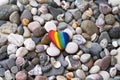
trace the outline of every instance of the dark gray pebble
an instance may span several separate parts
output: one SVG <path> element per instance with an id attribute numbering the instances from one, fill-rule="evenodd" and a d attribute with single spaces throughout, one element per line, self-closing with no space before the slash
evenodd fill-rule
<path id="1" fill-rule="evenodd" d="M 7 45 L 5 45 L 1 47 L 0 50 L 0 54 L 7 51 Z"/>
<path id="2" fill-rule="evenodd" d="M 101 52 L 100 53 L 100 57 L 102 58 L 106 56 L 105 52 L 103 51 Z"/>
<path id="3" fill-rule="evenodd" d="M 7 40 L 7 38 L 5 37 L 0 37 L 0 47 L 6 44 Z"/>
<path id="4" fill-rule="evenodd" d="M 4 59 L 8 58 L 8 56 L 7 52 L 4 52 L 0 54 L 0 60 L 4 60 Z"/>
<path id="5" fill-rule="evenodd" d="M 21 17 L 21 20 L 25 18 L 29 20 L 30 22 L 32 19 L 32 15 L 30 11 L 28 10 L 24 10 L 22 13 L 20 19 Z"/>
<path id="6" fill-rule="evenodd" d="M 68 24 L 64 22 L 59 22 L 57 29 L 58 27 L 58 31 L 65 30 L 63 29 L 67 28 Z"/>
<path id="7" fill-rule="evenodd" d="M 8 20 L 11 13 L 15 11 L 18 11 L 19 10 L 17 6 L 15 5 L 4 5 L 0 7 L 0 20 Z"/>
<path id="8" fill-rule="evenodd" d="M 54 19 L 57 19 L 57 16 L 60 14 L 64 13 L 64 10 L 60 8 L 55 8 L 51 6 L 48 6 L 48 8 L 50 12 L 53 16 Z"/>
<path id="9" fill-rule="evenodd" d="M 109 34 L 111 38 L 115 38 L 115 39 L 120 37 L 120 27 L 117 27 L 110 29 Z"/>
<path id="10" fill-rule="evenodd" d="M 21 24 L 17 29 L 17 31 L 19 35 L 23 35 L 24 31 L 23 26 Z"/>

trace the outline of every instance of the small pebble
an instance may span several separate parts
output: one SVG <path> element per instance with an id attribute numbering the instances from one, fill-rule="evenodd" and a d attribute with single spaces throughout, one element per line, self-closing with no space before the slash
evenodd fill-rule
<path id="1" fill-rule="evenodd" d="M 63 76 L 59 75 L 55 78 L 58 80 L 68 80 Z"/>
<path id="2" fill-rule="evenodd" d="M 90 54 L 83 54 L 82 56 L 81 54 L 80 61 L 83 63 L 85 63 L 90 60 L 91 56 Z"/>
<path id="3" fill-rule="evenodd" d="M 9 44 L 7 48 L 7 51 L 8 55 L 15 54 L 17 50 L 17 46 L 13 44 Z"/>
<path id="4" fill-rule="evenodd" d="M 92 74 L 94 74 L 99 72 L 100 71 L 100 67 L 96 65 L 94 66 L 88 71 Z"/>
<path id="5" fill-rule="evenodd" d="M 99 73 L 103 78 L 105 80 L 109 80 L 110 76 L 108 72 L 106 71 L 100 71 Z"/>
<path id="6" fill-rule="evenodd" d="M 113 77 L 117 74 L 117 70 L 116 67 L 112 67 L 112 69 L 111 67 L 109 72 L 111 77 Z"/>
<path id="7" fill-rule="evenodd" d="M 15 74 L 16 73 L 18 72 L 18 67 L 17 66 L 13 66 L 11 69 L 11 72 Z"/>
<path id="8" fill-rule="evenodd" d="M 110 55 L 114 56 L 118 54 L 116 49 L 112 49 L 114 50 L 111 50 Z"/>
<path id="9" fill-rule="evenodd" d="M 85 79 L 86 76 L 84 71 L 80 69 L 76 70 L 76 75 L 81 79 Z"/>
<path id="10" fill-rule="evenodd" d="M 118 45 L 117 41 L 112 41 L 112 44 L 114 47 L 118 47 Z"/>
<path id="11" fill-rule="evenodd" d="M 73 72 L 69 72 L 67 73 L 66 74 L 66 78 L 68 79 L 72 79 L 74 76 Z"/>
<path id="12" fill-rule="evenodd" d="M 17 49 L 16 53 L 16 57 L 24 57 L 28 52 L 28 51 L 25 47 L 21 47 Z"/>

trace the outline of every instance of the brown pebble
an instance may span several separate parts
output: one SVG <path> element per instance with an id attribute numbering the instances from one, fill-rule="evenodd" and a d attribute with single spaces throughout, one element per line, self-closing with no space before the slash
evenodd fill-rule
<path id="1" fill-rule="evenodd" d="M 67 79 L 71 80 L 74 76 L 73 72 L 68 72 L 67 74 L 66 72 L 66 77 Z"/>
<path id="2" fill-rule="evenodd" d="M 91 68 L 93 65 L 93 59 L 91 58 L 85 65 L 89 68 Z"/>
<path id="3" fill-rule="evenodd" d="M 111 57 L 110 56 L 106 56 L 102 59 L 101 64 L 100 66 L 102 70 L 106 70 L 109 66 L 111 61 Z"/>
<path id="4" fill-rule="evenodd" d="M 46 30 L 44 28 L 40 27 L 37 28 L 33 31 L 33 35 L 36 37 L 42 37 L 46 32 Z"/>
<path id="5" fill-rule="evenodd" d="M 26 80 L 27 78 L 27 73 L 26 75 L 25 71 L 21 71 L 17 72 L 17 74 L 15 76 L 16 80 Z"/>
<path id="6" fill-rule="evenodd" d="M 44 76 L 36 76 L 34 80 L 49 80 Z"/>
<path id="7" fill-rule="evenodd" d="M 41 40 L 41 44 L 49 44 L 50 43 L 50 39 L 48 38 L 48 34 L 46 33 Z"/>
<path id="8" fill-rule="evenodd" d="M 99 59 L 95 61 L 94 64 L 95 65 L 101 66 L 100 65 L 102 61 L 102 59 Z"/>
<path id="9" fill-rule="evenodd" d="M 86 33 L 82 33 L 82 35 L 85 39 L 90 40 L 92 38 Z"/>

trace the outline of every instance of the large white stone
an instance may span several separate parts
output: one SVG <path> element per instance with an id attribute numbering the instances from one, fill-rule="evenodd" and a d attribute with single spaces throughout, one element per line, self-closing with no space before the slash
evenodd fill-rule
<path id="1" fill-rule="evenodd" d="M 30 38 L 29 38 L 25 40 L 24 43 L 25 46 L 27 50 L 31 50 L 30 51 L 35 49 L 35 42 Z"/>
<path id="2" fill-rule="evenodd" d="M 0 6 L 4 5 L 9 3 L 9 0 L 0 0 Z"/>
<path id="3" fill-rule="evenodd" d="M 113 6 L 117 6 L 120 5 L 120 0 L 110 0 L 107 2 Z"/>
<path id="4" fill-rule="evenodd" d="M 23 36 L 16 34 L 11 33 L 8 37 L 8 41 L 11 43 L 16 45 L 20 47 L 21 46 L 23 45 L 24 40 Z"/>
<path id="5" fill-rule="evenodd" d="M 17 50 L 17 46 L 13 44 L 9 44 L 7 48 L 7 51 L 8 55 L 13 54 L 15 54 Z"/>
<path id="6" fill-rule="evenodd" d="M 50 47 L 48 48 L 47 49 L 47 54 L 50 56 L 58 56 L 60 54 L 60 50 L 58 48 L 54 47 Z"/>
<path id="7" fill-rule="evenodd" d="M 55 24 L 56 23 L 54 23 L 51 21 L 47 22 L 46 22 L 44 27 L 48 33 L 50 30 L 57 30 L 57 28 Z"/>
<path id="8" fill-rule="evenodd" d="M 65 50 L 67 53 L 72 54 L 76 53 L 78 50 L 78 45 L 74 42 L 69 42 L 66 47 Z"/>

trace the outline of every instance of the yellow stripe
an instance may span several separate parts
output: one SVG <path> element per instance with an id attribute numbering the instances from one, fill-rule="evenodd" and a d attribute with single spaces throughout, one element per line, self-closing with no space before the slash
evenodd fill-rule
<path id="1" fill-rule="evenodd" d="M 55 36 L 54 34 L 56 42 L 58 48 L 60 49 L 60 47 L 58 37 L 58 32 L 55 32 Z"/>

